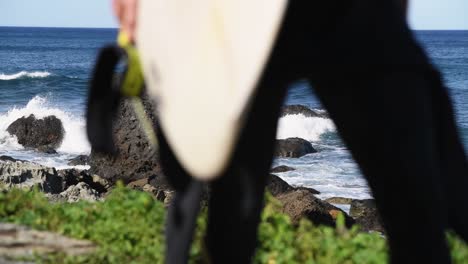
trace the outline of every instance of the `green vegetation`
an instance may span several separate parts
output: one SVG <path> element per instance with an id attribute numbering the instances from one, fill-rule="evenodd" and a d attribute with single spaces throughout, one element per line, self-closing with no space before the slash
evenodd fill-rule
<path id="1" fill-rule="evenodd" d="M 98 250 L 91 255 L 79 257 L 69 257 L 62 255 L 42 257 L 37 256 L 36 260 L 43 263 L 163 263 L 164 241 L 163 234 L 165 211 L 162 203 L 155 201 L 146 193 L 131 190 L 119 185 L 103 202 L 92 203 L 82 202 L 71 204 L 52 204 L 38 191 L 29 192 L 18 190 L 0 193 L 0 221 L 18 223 L 42 230 L 51 230 L 72 237 L 94 241 L 98 246 Z M 260 247 L 255 258 L 256 263 L 360 263 L 385 263 L 387 258 L 386 240 L 377 234 L 359 233 L 357 226 L 349 230 L 345 228 L 343 217 L 339 218 L 336 228 L 314 226 L 305 219 L 297 226 L 292 225 L 288 216 L 278 213 L 279 203 L 270 196 L 267 196 L 268 203 L 263 213 L 259 231 Z M 206 208 L 198 219 L 198 227 L 191 253 L 191 263 L 198 263 L 204 256 L 202 241 L 203 234 L 206 227 Z M 468 263 L 468 246 L 450 235 L 449 239 L 455 263 Z"/>

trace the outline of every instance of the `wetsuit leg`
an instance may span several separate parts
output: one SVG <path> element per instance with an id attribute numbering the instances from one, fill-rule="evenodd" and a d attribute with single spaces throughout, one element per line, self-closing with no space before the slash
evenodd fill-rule
<path id="1" fill-rule="evenodd" d="M 190 176 L 178 162 L 168 144 L 161 129 L 159 129 L 158 137 L 160 154 L 160 160 L 163 171 L 169 183 L 175 190 L 175 194 L 168 209 L 165 232 L 166 242 L 166 247 L 165 262 L 169 264 L 183 264 L 188 262 L 189 254 L 196 224 L 196 220 L 200 209 L 200 205 L 203 191 L 203 184 Z"/>
<path id="2" fill-rule="evenodd" d="M 209 250 L 212 263 L 250 263 L 254 254 L 257 243 L 257 229 L 260 219 L 260 215 L 263 208 L 264 192 L 267 178 L 271 165 L 275 143 L 277 120 L 283 96 L 288 85 L 279 78 L 271 78 L 262 82 L 249 114 L 248 120 L 237 145 L 233 160 L 226 172 L 222 177 L 211 183 L 211 189 L 209 205 L 209 220 L 206 240 L 206 244 Z"/>
<path id="3" fill-rule="evenodd" d="M 276 137 L 276 129 L 280 110 L 288 84 L 297 77 L 297 72 L 287 63 L 290 59 L 293 44 L 290 40 L 288 26 L 283 26 L 273 52 L 248 109 L 248 113 L 231 161 L 228 167 L 217 180 L 210 183 L 207 234 L 205 238 L 205 243 L 211 263 L 250 263 L 254 254 L 257 243 L 257 229 L 263 207 L 264 192 L 267 178 L 271 166 Z M 162 140 L 164 144 L 160 143 L 162 164 L 170 182 L 176 189 L 179 196 L 188 197 L 186 186 L 192 182 L 188 173 L 182 168 L 173 155 L 166 143 Z M 181 263 L 172 260 L 185 258 L 186 246 L 184 238 L 178 237 L 167 241 L 167 250 L 169 263 Z M 167 222 L 168 228 L 166 233 L 168 238 L 173 237 L 175 232 L 170 230 L 181 230 L 180 226 L 175 226 L 176 214 L 172 213 L 177 207 L 177 200 L 172 204 Z M 186 207 L 182 210 L 193 210 L 196 203 L 192 202 L 190 207 Z M 187 219 L 188 226 L 193 222 Z M 176 245 L 184 245 L 178 249 Z"/>
<path id="4" fill-rule="evenodd" d="M 441 119 L 453 120 L 452 111 L 446 93 L 423 51 L 414 40 L 405 22 L 401 8 L 392 0 L 379 1 L 364 0 L 360 1 L 333 1 L 342 5 L 332 14 L 341 14 L 328 23 L 322 23 L 326 31 L 317 31 L 314 39 L 304 38 L 296 62 L 313 85 L 316 93 L 336 124 L 339 132 L 369 183 L 387 231 L 392 263 L 451 263 L 443 232 L 448 226 L 448 208 L 447 193 L 442 180 L 447 172 L 447 163 L 441 160 L 441 143 L 451 141 L 450 154 L 445 154 L 458 161 L 457 169 L 465 167 L 463 154 L 457 137 L 448 140 L 444 135 L 457 135 L 453 125 L 441 124 Z M 296 8 L 302 31 L 297 35 L 305 35 L 317 26 L 321 19 L 327 21 L 327 13 L 301 14 L 301 10 L 318 10 L 312 5 Z"/>
<path id="5" fill-rule="evenodd" d="M 340 81 L 323 79 L 315 81 L 315 90 L 333 119 L 336 123 L 338 130 L 369 183 L 375 198 L 387 232 L 391 251 L 392 263 L 449 263 L 449 256 L 444 237 L 447 210 L 445 198 L 440 183 L 441 166 L 436 138 L 434 131 L 435 121 L 431 113 L 432 104 L 427 89 L 431 84 L 423 73 L 409 72 L 384 72 L 368 74 L 356 73 L 366 75 L 365 80 L 345 74 L 341 74 L 347 81 Z"/>
<path id="6" fill-rule="evenodd" d="M 434 107 L 433 111 L 437 124 L 436 130 L 438 141 L 439 153 L 441 164 L 441 184 L 444 188 L 447 200 L 445 205 L 448 207 L 449 227 L 468 243 L 468 196 L 465 195 L 468 188 L 468 165 L 465 153 L 458 132 L 454 116 L 452 104 L 446 89 L 445 89 L 437 72 L 433 72 L 432 98 Z"/>
<path id="7" fill-rule="evenodd" d="M 435 102 L 430 87 L 435 87 L 429 64 L 425 55 L 414 41 L 402 18 L 401 9 L 391 4 L 392 0 L 378 1 L 369 0 L 301 1 L 291 0 L 281 34 L 269 64 L 260 83 L 246 126 L 242 134 L 232 162 L 224 176 L 211 184 L 208 233 L 205 241 L 213 263 L 248 263 L 252 258 L 257 239 L 257 227 L 263 202 L 263 191 L 273 152 L 278 114 L 285 88 L 293 73 L 302 74 L 314 84 L 317 93 L 337 125 L 339 131 L 369 182 L 388 233 L 393 263 L 450 263 L 443 232 L 447 224 L 444 189 L 440 184 L 443 165 L 439 159 L 440 135 L 434 128 L 440 120 L 435 120 L 433 112 L 436 106 L 447 103 L 443 97 L 439 103 Z M 450 115 L 451 109 L 444 106 L 440 116 Z M 451 146 L 457 146 L 460 142 L 454 142 Z"/>
<path id="8" fill-rule="evenodd" d="M 224 175 L 212 183 L 209 205 L 209 218 L 207 234 L 205 241 L 210 253 L 212 263 L 250 263 L 254 255 L 257 242 L 257 228 L 260 221 L 260 215 L 263 208 L 264 192 L 267 179 L 272 162 L 275 145 L 278 118 L 285 94 L 288 86 L 298 73 L 288 64 L 291 47 L 288 26 L 283 25 L 274 49 L 248 109 L 247 119 L 238 141 L 232 161 Z"/>

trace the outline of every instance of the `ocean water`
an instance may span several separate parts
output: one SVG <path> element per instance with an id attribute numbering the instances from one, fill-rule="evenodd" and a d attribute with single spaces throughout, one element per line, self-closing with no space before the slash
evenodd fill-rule
<path id="1" fill-rule="evenodd" d="M 79 154 L 86 154 L 91 151 L 85 133 L 84 107 L 87 94 L 87 83 L 99 48 L 108 43 L 112 43 L 118 32 L 114 29 L 70 29 L 48 28 L 14 28 L 0 27 L 0 155 L 9 155 L 17 158 L 34 161 L 46 165 L 61 168 L 67 168 L 67 160 Z M 55 115 L 62 120 L 65 131 L 65 137 L 57 155 L 42 154 L 31 150 L 26 150 L 12 137 L 5 131 L 9 124 L 18 118 L 32 114 L 39 118 L 50 115 Z"/>
<path id="2" fill-rule="evenodd" d="M 0 155 L 7 155 L 59 168 L 67 168 L 67 160 L 79 154 L 88 154 L 90 150 L 85 133 L 84 108 L 87 92 L 87 85 L 92 67 L 99 48 L 114 41 L 118 32 L 114 29 L 71 29 L 49 28 L 14 28 L 0 27 Z M 273 165 L 286 165 L 294 167 L 295 171 L 278 174 L 292 185 L 302 185 L 312 187 L 322 192 L 321 198 L 339 196 L 362 199 L 371 197 L 368 187 L 358 168 L 337 134 L 332 120 L 291 115 L 279 119 L 278 138 L 301 137 L 310 141 L 319 152 L 296 159 L 276 159 Z M 468 31 L 417 31 L 416 35 L 434 62 L 443 73 L 447 85 L 453 97 L 458 123 L 465 145 L 468 146 Z M 66 132 L 64 141 L 57 154 L 51 155 L 24 149 L 17 140 L 6 132 L 8 125 L 18 118 L 32 114 L 39 118 L 50 115 L 55 115 L 62 120 Z M 302 81 L 292 84 L 284 104 L 302 104 L 314 109 L 323 110 L 308 83 Z"/>

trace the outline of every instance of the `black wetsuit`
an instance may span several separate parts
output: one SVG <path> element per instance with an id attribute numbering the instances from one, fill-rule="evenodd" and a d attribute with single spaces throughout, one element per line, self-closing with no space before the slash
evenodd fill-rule
<path id="1" fill-rule="evenodd" d="M 209 204 L 209 222 L 206 243 L 212 263 L 250 263 L 257 241 L 257 229 L 263 204 L 264 190 L 273 155 L 278 117 L 289 84 L 299 79 L 306 79 L 312 84 L 315 92 L 336 124 L 339 132 L 370 185 L 388 235 L 392 263 L 449 263 L 450 259 L 443 231 L 452 228 L 468 242 L 468 199 L 464 194 L 468 189 L 468 172 L 465 154 L 459 140 L 450 99 L 438 73 L 430 63 L 426 55 L 414 39 L 405 21 L 404 12 L 394 0 L 341 0 L 309 1 L 291 0 L 273 52 L 256 91 L 255 98 L 230 166 L 220 178 L 212 183 Z M 175 201 L 171 206 L 167 225 L 167 263 L 186 263 L 187 255 L 201 193 L 202 184 L 193 180 L 180 166 L 165 143 L 163 134 L 160 134 L 162 162 L 169 180 L 177 190 Z"/>

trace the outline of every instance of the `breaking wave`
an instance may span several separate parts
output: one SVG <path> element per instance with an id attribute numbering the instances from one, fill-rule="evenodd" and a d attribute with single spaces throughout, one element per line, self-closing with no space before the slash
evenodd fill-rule
<path id="1" fill-rule="evenodd" d="M 22 71 L 17 73 L 11 74 L 5 74 L 1 73 L 0 76 L 0 80 L 5 80 L 3 81 L 10 80 L 14 80 L 24 78 L 43 78 L 47 77 L 51 75 L 52 74 L 46 71 L 36 71 L 34 72 Z"/>
<path id="2" fill-rule="evenodd" d="M 278 129 L 277 134 L 277 139 L 283 139 L 293 137 L 299 137 L 305 139 L 309 141 L 319 141 L 321 135 L 330 132 L 335 132 L 336 130 L 335 126 L 332 120 L 327 118 L 315 117 L 307 117 L 298 113 L 297 115 L 287 115 L 279 119 Z"/>
<path id="3" fill-rule="evenodd" d="M 16 120 L 24 116 L 28 116 L 34 114 L 36 118 L 43 118 L 47 116 L 53 115 L 62 121 L 65 132 L 63 142 L 57 151 L 62 153 L 73 154 L 84 154 L 90 152 L 90 148 L 85 131 L 85 122 L 84 118 L 76 116 L 66 111 L 49 105 L 46 97 L 36 96 L 30 100 L 27 105 L 21 108 L 14 107 L 4 114 L 0 114 L 0 151 L 19 150 L 23 147 L 17 142 L 16 137 L 10 135 L 6 130 L 9 125 Z"/>

